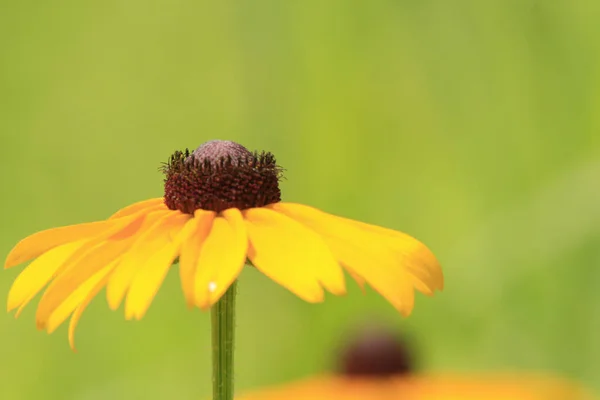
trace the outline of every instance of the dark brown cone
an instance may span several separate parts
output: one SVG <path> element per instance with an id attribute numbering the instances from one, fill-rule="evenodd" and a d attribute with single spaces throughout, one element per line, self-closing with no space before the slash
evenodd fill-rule
<path id="1" fill-rule="evenodd" d="M 169 209 L 191 214 L 198 209 L 209 210 L 219 212 L 229 208 L 245 209 L 264 206 L 282 200 L 278 182 L 281 177 L 281 169 L 276 163 L 274 156 L 270 153 L 251 153 L 244 147 L 234 142 L 217 140 L 206 142 L 191 153 L 187 150 L 183 152 L 177 151 L 171 156 L 169 161 L 163 168 L 165 175 L 165 203 Z"/>
<path id="2" fill-rule="evenodd" d="M 412 353 L 406 343 L 396 335 L 386 330 L 378 328 L 372 328 L 362 331 L 351 340 L 345 347 L 341 354 L 340 372 L 345 376 L 354 377 L 379 377 L 383 378 L 388 377 L 408 374 L 414 372 L 413 358 Z"/>

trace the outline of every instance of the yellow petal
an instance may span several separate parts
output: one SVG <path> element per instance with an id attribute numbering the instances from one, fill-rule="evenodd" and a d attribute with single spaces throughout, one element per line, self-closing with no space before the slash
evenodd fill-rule
<path id="1" fill-rule="evenodd" d="M 80 263 L 83 258 L 92 251 L 100 244 L 106 241 L 115 241 L 125 239 L 131 236 L 141 228 L 143 221 L 156 217 L 153 213 L 148 214 L 140 213 L 138 214 L 116 220 L 110 228 L 95 236 L 90 238 L 65 261 L 56 272 L 57 277 L 61 275 L 66 271 L 72 268 L 75 264 Z"/>
<path id="2" fill-rule="evenodd" d="M 321 238 L 312 231 L 286 216 L 266 208 L 252 208 L 244 211 L 250 244 L 248 255 L 254 266 L 266 275 L 308 302 L 318 302 L 323 300 L 323 291 L 321 285 L 334 294 L 345 294 L 345 286 L 343 272 L 330 251 Z"/>
<path id="3" fill-rule="evenodd" d="M 64 244 L 53 249 L 43 254 L 26 267 L 16 278 L 9 292 L 7 306 L 8 312 L 18 307 L 17 317 L 24 307 L 52 278 L 60 267 L 86 240 Z"/>
<path id="4" fill-rule="evenodd" d="M 74 336 L 75 330 L 83 312 L 92 300 L 107 283 L 110 275 L 111 269 L 104 275 L 102 279 L 98 281 L 94 287 L 90 290 L 86 296 L 81 302 L 80 304 L 74 311 L 69 324 L 68 333 L 68 337 L 70 346 L 73 351 L 76 351 L 74 340 Z M 118 259 L 114 264 L 116 265 L 118 263 Z M 107 265 L 107 270 L 109 267 Z"/>
<path id="5" fill-rule="evenodd" d="M 144 224 L 132 245 L 124 255 L 123 259 L 110 277 L 107 287 L 107 299 L 110 307 L 114 310 L 118 307 L 136 274 L 153 255 L 158 250 L 165 246 L 171 239 L 171 228 L 173 224 L 180 226 L 181 219 L 188 220 L 191 216 L 177 212 L 170 211 L 165 214 L 162 214 L 155 219 L 148 219 Z"/>
<path id="6" fill-rule="evenodd" d="M 222 212 L 222 216 L 218 216 L 213 223 L 212 228 L 201 249 L 197 263 L 195 279 L 195 296 L 196 306 L 206 310 L 220 298 L 239 275 L 245 263 L 248 247 L 248 238 L 244 221 L 240 209 L 232 208 Z"/>
<path id="7" fill-rule="evenodd" d="M 143 227 L 147 226 L 149 221 L 155 221 L 162 216 L 167 215 L 169 211 L 151 211 L 153 212 L 136 214 L 135 218 L 120 219 L 130 221 L 130 223 L 123 224 L 121 229 L 111 232 L 111 234 L 106 236 L 106 239 L 110 241 L 118 241 L 131 238 L 142 232 Z M 100 241 L 105 239 L 103 237 Z"/>
<path id="8" fill-rule="evenodd" d="M 115 260 L 98 271 L 68 295 L 64 301 L 52 311 L 47 320 L 46 327 L 48 333 L 52 333 L 72 314 L 74 310 L 82 304 L 82 303 L 94 289 L 100 281 L 103 281 L 110 274 L 117 264 L 118 260 Z"/>
<path id="9" fill-rule="evenodd" d="M 181 215 L 176 216 L 172 219 L 172 223 L 168 228 L 168 236 L 174 236 L 174 241 L 167 241 L 149 258 L 145 264 L 141 265 L 139 271 L 133 279 L 126 300 L 125 311 L 126 319 L 135 318 L 139 320 L 144 316 L 150 304 L 154 298 L 167 273 L 178 253 L 182 243 L 193 231 L 190 227 L 186 228 L 191 220 L 191 215 Z"/>
<path id="10" fill-rule="evenodd" d="M 45 325 L 45 321 L 50 311 L 64 298 L 63 295 L 68 295 L 68 292 L 61 291 L 64 287 L 56 289 L 56 284 L 65 281 L 62 277 L 63 273 L 71 268 L 78 263 L 83 262 L 88 259 L 90 254 L 94 254 L 98 252 L 97 247 L 107 238 L 113 238 L 118 236 L 123 232 L 127 232 L 131 231 L 130 227 L 136 225 L 134 218 L 125 219 L 125 218 L 95 237 L 80 241 L 76 249 L 70 253 L 67 259 L 55 264 L 53 267 L 54 272 L 52 277 L 58 277 L 62 278 L 52 282 L 46 290 L 39 304 L 43 304 L 41 314 L 41 320 L 38 320 L 38 326 L 41 330 Z M 34 297 L 36 293 L 32 293 L 30 298 L 20 306 L 15 315 L 15 318 L 19 316 L 29 301 Z M 96 270 L 90 270 L 90 265 L 86 262 L 86 269 L 76 270 L 84 273 L 92 273 Z M 67 279 L 67 286 L 72 288 L 82 281 L 75 281 Z M 96 258 L 92 255 L 93 262 L 96 263 L 107 258 Z M 47 292 L 53 293 L 48 303 Z M 100 250 L 103 256 L 110 254 Z M 38 305 L 38 315 L 40 315 L 40 308 Z M 71 273 L 66 276 L 72 278 Z M 46 305 L 50 309 L 43 309 Z M 135 218 L 143 218 L 144 216 Z"/>
<path id="11" fill-rule="evenodd" d="M 9 268 L 17 265 L 34 258 L 53 248 L 63 244 L 93 237 L 102 233 L 112 228 L 120 222 L 112 221 L 99 221 L 50 229 L 38 232 L 23 239 L 13 248 L 7 257 L 4 269 Z"/>
<path id="12" fill-rule="evenodd" d="M 364 295 L 365 291 L 365 284 L 366 282 L 364 278 L 359 275 L 356 274 L 353 270 L 347 269 L 347 271 L 349 274 L 356 282 L 363 293 Z"/>
<path id="13" fill-rule="evenodd" d="M 412 311 L 414 304 L 413 276 L 408 273 L 406 264 L 415 262 L 409 255 L 400 254 L 389 246 L 386 242 L 381 240 L 381 236 L 340 218 L 301 204 L 277 203 L 268 207 L 288 216 L 310 228 L 319 234 L 327 244 L 339 262 L 350 271 L 361 277 L 398 309 L 403 315 L 408 316 Z"/>
<path id="14" fill-rule="evenodd" d="M 148 212 L 154 210 L 167 209 L 163 198 L 154 198 L 147 200 L 141 201 L 130 205 L 118 211 L 112 215 L 109 219 L 114 219 L 129 216 L 143 210 Z"/>
<path id="15" fill-rule="evenodd" d="M 183 292 L 188 306 L 191 307 L 195 304 L 194 297 L 194 290 L 195 274 L 200 251 L 203 244 L 211 229 L 216 213 L 211 211 L 199 210 L 194 211 L 194 217 L 190 223 L 194 224 L 193 228 L 194 232 L 187 239 L 183 241 L 180 253 L 179 266 L 180 278 Z"/>
<path id="16" fill-rule="evenodd" d="M 132 245 L 132 239 L 119 241 L 108 241 L 102 242 L 93 247 L 53 281 L 44 294 L 39 304 L 36 315 L 37 324 L 40 329 L 45 328 L 49 317 L 68 297 L 93 276 L 122 255 Z"/>
<path id="17" fill-rule="evenodd" d="M 399 255 L 400 260 L 407 266 L 410 272 L 421 285 L 424 288 L 419 290 L 427 294 L 431 294 L 433 290 L 443 290 L 444 284 L 443 273 L 440 265 L 434 254 L 422 243 L 416 239 L 404 233 L 386 228 L 340 217 L 338 218 L 346 222 L 354 224 L 360 228 L 380 235 L 381 239 L 394 249 Z"/>
<path id="18" fill-rule="evenodd" d="M 51 283 L 40 301 L 36 315 L 38 328 L 45 329 L 48 318 L 59 305 L 66 300 L 68 296 L 93 275 L 127 251 L 135 239 L 135 235 L 143 227 L 144 221 L 153 221 L 161 215 L 160 211 L 148 214 L 139 213 L 127 218 L 120 219 L 113 227 L 101 234 L 89 240 L 81 246 L 70 256 L 68 260 L 59 267 L 55 280 Z"/>

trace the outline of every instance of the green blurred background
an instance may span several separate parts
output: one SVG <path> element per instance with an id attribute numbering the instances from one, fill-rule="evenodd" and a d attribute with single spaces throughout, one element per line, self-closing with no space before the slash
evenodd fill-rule
<path id="1" fill-rule="evenodd" d="M 346 298 L 329 297 L 322 305 L 309 305 L 254 271 L 246 270 L 241 279 L 238 314 L 237 387 L 241 390 L 286 381 L 327 370 L 348 326 L 365 319 L 378 318 L 411 333 L 420 346 L 423 366 L 432 371 L 477 371 L 518 370 L 554 371 L 600 389 L 600 58 L 600 3 L 595 0 L 522 0 L 454 1 L 439 0 L 217 1 L 96 1 L 2 2 L 0 16 L 0 149 L 3 193 L 0 253 L 6 254 L 20 238 L 44 228 L 101 219 L 129 203 L 163 194 L 159 166 L 175 149 L 193 148 L 210 139 L 231 139 L 252 148 L 272 151 L 287 170 L 283 186 L 284 200 L 306 203 L 334 213 L 406 231 L 427 243 L 441 259 L 446 277 L 446 290 L 432 299 L 419 295 L 413 316 L 403 319 L 371 289 L 364 297 L 353 283 Z M 35 302 L 16 321 L 8 314 L 0 316 L 0 398 L 5 399 L 191 399 L 210 394 L 209 314 L 186 309 L 176 273 L 172 271 L 147 314 L 141 322 L 125 322 L 121 311 L 110 312 L 103 295 L 94 301 L 78 326 L 78 355 L 70 352 L 64 326 L 50 337 L 34 328 Z M 5 296 L 22 266 L 0 274 L 0 293 Z"/>

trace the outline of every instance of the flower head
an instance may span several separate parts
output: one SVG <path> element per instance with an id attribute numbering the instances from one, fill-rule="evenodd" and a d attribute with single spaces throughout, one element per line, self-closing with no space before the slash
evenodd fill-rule
<path id="1" fill-rule="evenodd" d="M 335 216 L 305 205 L 281 202 L 279 183 L 282 170 L 271 153 L 252 153 L 238 143 L 211 140 L 192 152 L 175 152 L 164 166 L 165 180 L 165 196 L 135 203 L 117 212 L 106 220 L 51 229 L 36 233 L 20 241 L 7 256 L 5 269 L 33 260 L 15 280 L 8 297 L 8 310 L 17 309 L 17 317 L 26 304 L 47 285 L 38 306 L 36 317 L 38 328 L 52 332 L 70 316 L 69 336 L 72 347 L 74 329 L 88 303 L 105 287 L 110 308 L 117 309 L 125 298 L 125 315 L 127 319 L 143 317 L 172 265 L 178 259 L 182 290 L 188 305 L 206 309 L 215 303 L 237 278 L 248 259 L 260 271 L 308 302 L 323 301 L 325 290 L 340 296 L 346 292 L 343 268 L 362 286 L 366 282 L 387 299 L 404 315 L 409 315 L 414 305 L 414 288 L 428 295 L 443 288 L 443 276 L 437 260 L 422 243 L 403 233 Z"/>
<path id="2" fill-rule="evenodd" d="M 281 175 L 281 168 L 277 166 L 274 156 L 270 153 L 251 153 L 244 147 L 231 141 L 208 141 L 193 152 L 175 152 L 163 169 L 166 176 L 164 202 L 170 210 L 178 210 L 183 213 L 192 214 L 197 210 L 206 210 L 218 212 L 233 208 L 241 210 L 265 206 L 281 201 L 281 193 L 279 187 L 279 179 Z"/>

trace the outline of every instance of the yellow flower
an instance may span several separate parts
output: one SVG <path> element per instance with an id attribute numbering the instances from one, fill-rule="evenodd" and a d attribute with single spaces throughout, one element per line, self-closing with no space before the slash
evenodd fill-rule
<path id="1" fill-rule="evenodd" d="M 436 374 L 420 372 L 415 368 L 419 363 L 412 340 L 407 340 L 387 327 L 370 322 L 355 333 L 344 332 L 341 337 L 352 337 L 337 351 L 339 359 L 337 365 L 337 373 L 314 376 L 297 381 L 251 391 L 235 399 L 240 400 L 445 400 L 590 400 L 594 398 L 585 388 L 577 383 L 555 376 L 529 373 L 459 374 L 454 373 Z"/>
<path id="2" fill-rule="evenodd" d="M 260 271 L 307 302 L 321 302 L 324 297 L 324 289 L 336 295 L 346 293 L 343 268 L 362 285 L 366 282 L 387 299 L 404 315 L 410 315 L 414 301 L 414 288 L 428 295 L 443 288 L 443 276 L 436 258 L 422 243 L 403 233 L 331 215 L 305 205 L 281 202 L 279 184 L 281 170 L 270 153 L 251 153 L 241 145 L 226 141 L 210 141 L 193 152 L 175 152 L 165 166 L 165 197 L 142 201 L 124 208 L 106 220 L 51 229 L 36 233 L 20 241 L 7 256 L 5 269 L 33 259 L 16 279 L 8 295 L 8 310 L 17 309 L 17 317 L 30 300 L 49 283 L 39 303 L 36 316 L 38 328 L 52 332 L 72 314 L 68 337 L 73 348 L 73 331 L 88 303 L 105 287 L 110 308 L 117 309 L 125 297 L 125 317 L 140 319 L 144 315 L 172 264 L 178 259 L 182 289 L 188 305 L 206 309 L 216 302 L 237 278 L 248 259 Z"/>
<path id="3" fill-rule="evenodd" d="M 538 376 L 530 374 L 478 375 L 438 374 L 440 375 L 425 375 L 401 376 L 383 379 L 363 378 L 352 378 L 340 376 L 321 376 L 275 387 L 250 392 L 235 398 L 239 400 L 398 400 L 570 400 L 590 400 L 595 399 L 592 394 L 577 384 L 560 378 L 548 376 Z"/>

